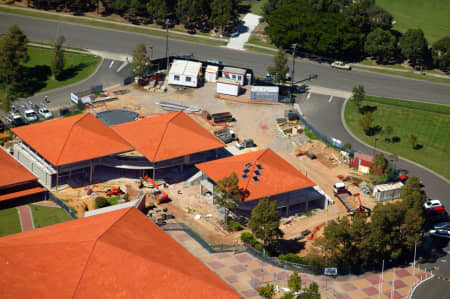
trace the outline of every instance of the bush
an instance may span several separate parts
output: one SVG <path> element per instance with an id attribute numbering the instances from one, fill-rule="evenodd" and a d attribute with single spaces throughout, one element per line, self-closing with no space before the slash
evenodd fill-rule
<path id="1" fill-rule="evenodd" d="M 107 199 L 108 205 L 114 205 L 118 204 L 120 200 L 120 196 L 113 196 Z"/>
<path id="2" fill-rule="evenodd" d="M 299 256 L 293 253 L 290 253 L 286 254 L 282 254 L 278 256 L 279 259 L 285 261 L 287 261 L 293 263 L 306 265 L 308 262 L 306 257 Z"/>
<path id="3" fill-rule="evenodd" d="M 237 222 L 229 218 L 228 221 L 228 231 L 238 231 L 242 230 L 242 229 L 241 225 Z"/>
<path id="4" fill-rule="evenodd" d="M 95 200 L 95 208 L 97 209 L 105 207 L 109 205 L 109 204 L 106 198 L 102 197 L 97 197 Z"/>
<path id="5" fill-rule="evenodd" d="M 264 248 L 263 244 L 259 243 L 261 242 L 256 241 L 256 244 L 252 247 L 255 247 L 258 251 L 263 252 Z"/>
<path id="6" fill-rule="evenodd" d="M 246 244 L 251 244 L 252 240 L 254 240 L 254 238 L 252 234 L 253 233 L 248 232 L 244 232 L 242 233 L 241 234 L 241 238 L 242 242 L 244 242 Z"/>

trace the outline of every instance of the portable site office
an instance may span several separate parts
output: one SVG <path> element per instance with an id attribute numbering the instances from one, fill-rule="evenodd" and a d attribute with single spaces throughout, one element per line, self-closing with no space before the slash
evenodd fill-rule
<path id="1" fill-rule="evenodd" d="M 234 96 L 238 96 L 239 95 L 240 85 L 239 87 L 239 82 L 240 81 L 231 79 L 220 77 L 217 81 L 217 87 L 216 91 L 218 94 L 222 94 Z"/>
<path id="2" fill-rule="evenodd" d="M 246 70 L 244 69 L 235 68 L 231 67 L 224 67 L 222 71 L 222 77 L 234 80 L 237 80 L 241 86 L 244 85 Z"/>
<path id="3" fill-rule="evenodd" d="M 200 72 L 202 65 L 200 62 L 189 61 L 185 60 L 174 60 L 170 69 L 169 73 L 168 84 L 185 86 L 192 87 L 198 87 L 199 84 Z"/>
<path id="4" fill-rule="evenodd" d="M 252 86 L 251 91 L 251 100 L 265 101 L 269 101 L 278 102 L 279 100 L 279 87 L 277 86 Z"/>

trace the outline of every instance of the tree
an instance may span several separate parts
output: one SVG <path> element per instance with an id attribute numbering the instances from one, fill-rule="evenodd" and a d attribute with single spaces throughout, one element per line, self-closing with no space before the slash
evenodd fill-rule
<path id="1" fill-rule="evenodd" d="M 372 125 L 374 121 L 373 115 L 372 112 L 368 112 L 364 114 L 360 120 L 360 125 L 362 128 L 365 134 L 369 136 L 370 135 L 372 134 Z"/>
<path id="2" fill-rule="evenodd" d="M 448 72 L 450 69 L 450 36 L 447 36 L 442 38 L 434 43 L 432 48 L 433 64 L 445 72 Z"/>
<path id="3" fill-rule="evenodd" d="M 240 1 L 234 0 L 227 1 L 219 0 L 215 0 L 211 2 L 211 13 L 209 21 L 213 26 L 222 30 L 222 32 L 226 31 L 230 31 L 231 28 L 234 27 L 238 20 L 239 15 L 238 10 L 238 2 Z"/>
<path id="4" fill-rule="evenodd" d="M 266 299 L 272 299 L 275 294 L 274 286 L 271 284 L 266 284 L 268 285 L 264 286 L 258 288 L 258 292 L 260 296 Z"/>
<path id="5" fill-rule="evenodd" d="M 214 202 L 216 205 L 225 209 L 225 221 L 227 224 L 229 211 L 233 211 L 236 209 L 238 201 L 242 200 L 244 195 L 240 188 L 238 184 L 239 180 L 235 172 L 233 172 L 230 176 L 226 177 L 221 180 L 219 180 L 214 188 Z"/>
<path id="6" fill-rule="evenodd" d="M 391 60 L 395 56 L 396 46 L 396 38 L 388 30 L 384 30 L 380 28 L 376 28 L 375 30 L 368 34 L 365 44 L 364 49 L 367 54 L 371 56 L 375 57 L 378 62 L 387 62 Z"/>
<path id="7" fill-rule="evenodd" d="M 320 299 L 321 297 L 319 292 L 319 288 L 317 283 L 315 282 L 311 282 L 313 283 L 310 283 L 309 287 L 304 289 L 304 291 L 301 295 L 301 298 L 304 299 Z"/>
<path id="8" fill-rule="evenodd" d="M 385 30 L 390 30 L 392 26 L 393 18 L 393 16 L 387 11 L 381 7 L 377 5 L 374 5 L 370 7 L 366 10 L 368 17 L 372 30 L 376 28 L 379 28 Z"/>
<path id="9" fill-rule="evenodd" d="M 420 179 L 417 177 L 409 177 L 402 189 L 401 197 L 405 204 L 410 208 L 414 208 L 418 210 L 422 210 L 423 204 L 424 204 L 426 199 L 426 195 L 421 190 L 421 186 Z"/>
<path id="10" fill-rule="evenodd" d="M 399 47 L 403 56 L 414 66 L 418 66 L 423 67 L 429 55 L 428 44 L 423 32 L 421 29 L 408 29 L 405 33 L 399 40 Z"/>
<path id="11" fill-rule="evenodd" d="M 363 85 L 357 85 L 359 86 L 354 86 L 352 90 L 352 98 L 351 96 L 352 101 L 354 101 L 358 107 L 359 109 L 361 105 L 365 98 L 365 90 Z"/>
<path id="12" fill-rule="evenodd" d="M 59 36 L 56 40 L 54 44 L 53 54 L 51 66 L 51 69 L 54 79 L 59 81 L 62 77 L 64 70 L 65 63 L 63 47 L 65 40 L 64 36 Z"/>
<path id="13" fill-rule="evenodd" d="M 263 198 L 258 202 L 257 206 L 253 209 L 251 213 L 251 217 L 248 224 L 251 230 L 256 237 L 263 240 L 264 246 L 268 245 L 272 247 L 276 247 L 278 239 L 282 236 L 282 232 L 279 228 L 280 222 L 280 218 L 278 210 L 276 201 L 271 201 L 267 198 Z"/>
<path id="14" fill-rule="evenodd" d="M 372 162 L 370 166 L 370 173 L 374 175 L 379 182 L 385 182 L 392 173 L 392 166 L 382 153 L 377 153 L 374 157 Z"/>
<path id="15" fill-rule="evenodd" d="M 148 13 L 150 18 L 155 20 L 157 24 L 164 24 L 168 14 L 168 10 L 167 1 L 165 0 L 149 0 L 146 5 Z"/>
<path id="16" fill-rule="evenodd" d="M 286 53 L 280 48 L 278 51 L 277 55 L 274 56 L 274 64 L 273 66 L 269 66 L 267 69 L 269 73 L 275 73 L 275 80 L 276 82 L 280 82 L 284 80 L 286 80 L 286 76 L 289 72 L 289 68 L 287 64 L 288 59 Z"/>
<path id="17" fill-rule="evenodd" d="M 294 299 L 294 297 L 293 292 L 287 292 L 283 294 L 284 295 L 279 298 L 281 299 Z"/>
<path id="18" fill-rule="evenodd" d="M 409 134 L 409 139 L 413 149 L 416 149 L 417 145 L 417 136 L 414 134 Z"/>
<path id="19" fill-rule="evenodd" d="M 136 77 L 143 78 L 146 72 L 150 67 L 151 69 L 151 61 L 149 57 L 148 56 L 147 49 L 145 44 L 142 43 L 137 45 L 135 49 L 133 51 L 133 56 L 131 64 L 131 74 Z"/>
<path id="20" fill-rule="evenodd" d="M 10 26 L 5 34 L 0 39 L 0 82 L 5 85 L 5 98 L 2 105 L 5 107 L 9 106 L 9 101 L 10 97 L 9 90 L 10 85 L 15 85 L 20 76 L 22 68 L 21 63 L 27 62 L 29 59 L 27 48 L 28 39 L 17 25 Z"/>
<path id="21" fill-rule="evenodd" d="M 290 276 L 288 281 L 288 285 L 289 289 L 293 292 L 297 292 L 300 290 L 301 290 L 302 285 L 302 281 L 300 276 L 299 276 L 297 272 L 294 271 Z"/>

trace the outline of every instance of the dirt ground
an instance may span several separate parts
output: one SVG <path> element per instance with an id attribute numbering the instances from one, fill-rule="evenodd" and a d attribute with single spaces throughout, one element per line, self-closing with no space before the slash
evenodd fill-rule
<path id="1" fill-rule="evenodd" d="M 284 111 L 293 107 L 284 104 L 274 105 L 252 104 L 224 100 L 215 98 L 215 83 L 206 83 L 203 87 L 195 89 L 178 89 L 169 85 L 167 93 L 159 91 L 147 91 L 135 84 L 110 90 L 112 96 L 116 90 L 127 90 L 126 94 L 118 95 L 119 100 L 108 102 L 104 108 L 111 109 L 126 109 L 136 111 L 143 117 L 154 117 L 168 112 L 163 110 L 157 103 L 162 101 L 189 106 L 196 106 L 211 113 L 231 112 L 236 121 L 232 124 L 232 128 L 240 139 L 252 138 L 257 145 L 257 149 L 271 148 L 319 186 L 328 196 L 334 200 L 334 204 L 310 217 L 293 217 L 290 224 L 282 225 L 281 228 L 285 234 L 285 239 L 295 238 L 305 229 L 313 230 L 318 226 L 325 224 L 330 220 L 348 215 L 342 203 L 333 197 L 332 186 L 339 181 L 338 176 L 352 176 L 367 179 L 348 167 L 344 163 L 338 151 L 318 141 L 310 141 L 304 136 L 287 138 L 281 135 L 276 126 L 276 119 L 284 116 Z M 180 183 L 172 185 L 165 189 L 172 201 L 166 205 L 175 217 L 191 226 L 205 238 L 213 243 L 232 243 L 239 239 L 240 233 L 227 233 L 220 227 L 219 222 L 223 218 L 209 200 L 200 197 L 199 186 L 187 186 Z M 372 207 L 376 204 L 370 197 L 364 194 L 356 186 L 349 186 L 349 191 L 353 193 L 360 193 L 363 205 Z M 200 113 L 188 114 L 204 127 L 211 132 L 222 127 L 212 126 L 202 118 Z M 306 156 L 295 157 L 297 152 L 311 150 L 318 158 L 313 161 Z M 93 205 L 90 199 L 83 199 L 84 204 L 90 209 Z M 308 239 L 299 249 L 303 252 L 310 242 Z M 73 190 L 80 196 L 82 191 Z M 195 219 L 195 215 L 200 215 L 200 219 Z M 240 96 L 245 98 L 249 96 L 245 94 Z"/>

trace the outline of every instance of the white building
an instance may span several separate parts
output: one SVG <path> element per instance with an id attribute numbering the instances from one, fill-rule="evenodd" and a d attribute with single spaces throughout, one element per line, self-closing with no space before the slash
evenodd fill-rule
<path id="1" fill-rule="evenodd" d="M 374 187 L 373 194 L 374 197 L 377 202 L 389 201 L 398 198 L 400 198 L 401 194 L 401 190 L 403 186 L 403 183 L 399 182 L 392 184 L 385 184 L 377 185 Z"/>
<path id="2" fill-rule="evenodd" d="M 237 68 L 229 67 L 224 67 L 222 71 L 222 77 L 239 81 L 239 85 L 244 85 L 246 70 Z"/>
<path id="3" fill-rule="evenodd" d="M 216 91 L 218 94 L 222 94 L 234 96 L 238 96 L 240 87 L 239 85 L 239 81 L 237 80 L 230 79 L 221 77 L 217 80 L 217 84 Z"/>
<path id="4" fill-rule="evenodd" d="M 174 60 L 170 69 L 169 73 L 168 84 L 185 86 L 192 87 L 198 87 L 200 75 L 200 72 L 202 64 L 200 62 L 196 62 L 184 60 Z"/>
<path id="5" fill-rule="evenodd" d="M 219 68 L 218 66 L 208 65 L 205 72 L 205 81 L 208 82 L 216 82 L 218 78 L 218 72 Z"/>

